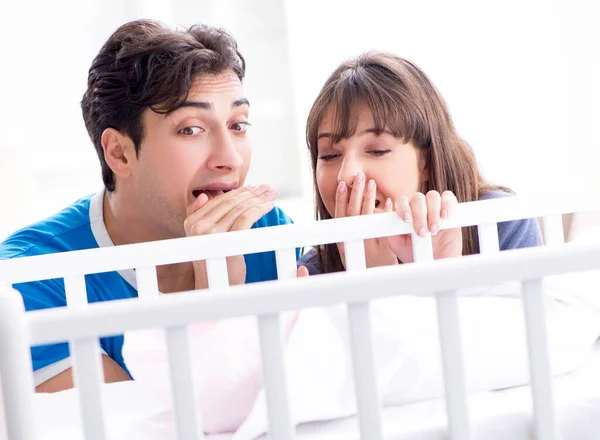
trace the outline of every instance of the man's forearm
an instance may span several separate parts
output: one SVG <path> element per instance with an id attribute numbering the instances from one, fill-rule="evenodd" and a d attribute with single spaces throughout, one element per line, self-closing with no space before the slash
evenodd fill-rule
<path id="1" fill-rule="evenodd" d="M 73 388 L 74 384 L 72 372 L 72 368 L 64 371 L 41 384 L 36 387 L 36 392 L 51 393 L 62 391 Z M 105 383 L 110 383 L 131 380 L 129 376 L 116 362 L 106 355 L 102 354 L 102 361 Z"/>

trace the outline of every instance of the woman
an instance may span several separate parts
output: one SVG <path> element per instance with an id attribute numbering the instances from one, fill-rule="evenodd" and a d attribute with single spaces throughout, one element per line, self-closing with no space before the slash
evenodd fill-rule
<path id="1" fill-rule="evenodd" d="M 311 109 L 307 125 L 307 142 L 310 151 L 316 198 L 317 220 L 357 215 L 396 211 L 404 221 L 414 224 L 415 232 L 422 237 L 429 233 L 433 236 L 434 258 L 438 259 L 478 253 L 478 243 L 475 227 L 439 231 L 439 220 L 451 216 L 458 203 L 500 197 L 510 194 L 510 190 L 488 184 L 478 169 L 474 155 L 466 142 L 457 134 L 443 98 L 429 79 L 415 64 L 392 54 L 368 52 L 345 62 L 334 71 L 326 82 Z M 365 254 L 368 267 L 413 262 L 411 235 L 365 240 Z M 502 250 L 541 245 L 541 235 L 536 220 L 530 219 L 499 224 L 499 243 Z M 317 247 L 306 253 L 298 263 L 314 274 L 340 271 L 345 268 L 340 245 L 331 244 Z"/>

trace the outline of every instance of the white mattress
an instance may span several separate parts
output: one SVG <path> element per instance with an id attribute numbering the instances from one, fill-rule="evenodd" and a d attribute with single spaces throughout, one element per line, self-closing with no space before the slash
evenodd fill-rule
<path id="1" fill-rule="evenodd" d="M 561 431 L 564 439 L 592 440 L 597 438 L 600 431 L 600 352 L 595 352 L 583 367 L 577 372 L 555 379 L 555 394 Z M 470 411 L 473 430 L 473 440 L 530 439 L 531 419 L 531 400 L 528 387 L 520 387 L 507 390 L 474 394 L 470 399 Z M 172 434 L 166 432 L 156 424 L 152 425 L 145 421 L 149 413 L 160 413 L 159 409 L 148 405 L 147 392 L 134 382 L 104 385 L 104 405 L 106 418 L 109 423 L 108 440 L 164 440 L 172 438 Z M 391 440 L 445 440 L 445 411 L 443 401 L 435 400 L 383 409 L 383 422 L 385 438 Z M 71 390 L 53 395 L 36 395 L 36 423 L 44 439 L 78 440 L 82 438 L 75 392 Z M 303 424 L 298 427 L 297 439 L 355 440 L 359 438 L 356 417 L 333 421 Z M 208 440 L 229 440 L 231 435 L 208 436 Z"/>

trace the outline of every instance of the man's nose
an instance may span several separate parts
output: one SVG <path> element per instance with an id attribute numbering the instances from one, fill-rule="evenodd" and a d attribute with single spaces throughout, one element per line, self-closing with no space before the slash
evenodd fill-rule
<path id="1" fill-rule="evenodd" d="M 213 169 L 225 171 L 233 171 L 239 169 L 243 164 L 243 158 L 236 147 L 235 143 L 233 142 L 232 135 L 228 133 L 219 133 L 214 141 L 213 150 L 208 161 L 208 167 Z"/>

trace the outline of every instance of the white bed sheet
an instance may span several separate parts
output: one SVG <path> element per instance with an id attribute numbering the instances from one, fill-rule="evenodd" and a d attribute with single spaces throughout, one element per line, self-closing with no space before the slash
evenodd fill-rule
<path id="1" fill-rule="evenodd" d="M 560 427 L 564 439 L 592 440 L 597 438 L 600 431 L 600 352 L 594 352 L 581 370 L 555 379 L 555 394 Z M 531 401 L 529 387 L 519 387 L 514 389 L 473 394 L 470 399 L 470 411 L 473 430 L 473 440 L 498 440 L 502 439 L 521 440 L 531 439 Z M 105 416 L 109 426 L 107 439 L 112 440 L 165 440 L 174 438 L 173 433 L 158 424 L 148 424 L 149 412 L 157 413 L 161 411 L 145 389 L 134 381 L 103 386 Z M 446 440 L 446 424 L 444 403 L 441 399 L 383 409 L 383 423 L 386 440 Z M 36 424 L 43 439 L 78 440 L 82 438 L 78 414 L 76 393 L 72 390 L 63 393 L 35 395 Z M 297 430 L 297 439 L 359 440 L 356 416 L 332 421 L 301 424 Z M 208 436 L 206 440 L 229 440 L 231 435 Z"/>
<path id="2" fill-rule="evenodd" d="M 583 368 L 576 372 L 555 379 L 554 392 L 560 431 L 564 440 L 598 440 L 600 431 L 600 352 L 594 352 Z M 472 431 L 472 440 L 532 440 L 532 408 L 530 387 L 519 387 L 502 391 L 478 393 L 471 395 L 469 402 Z M 382 415 L 385 440 L 447 440 L 447 427 L 444 400 L 434 400 L 384 409 Z M 347 419 L 303 424 L 298 427 L 297 439 L 332 440 L 359 440 L 359 436 L 356 416 Z"/>

